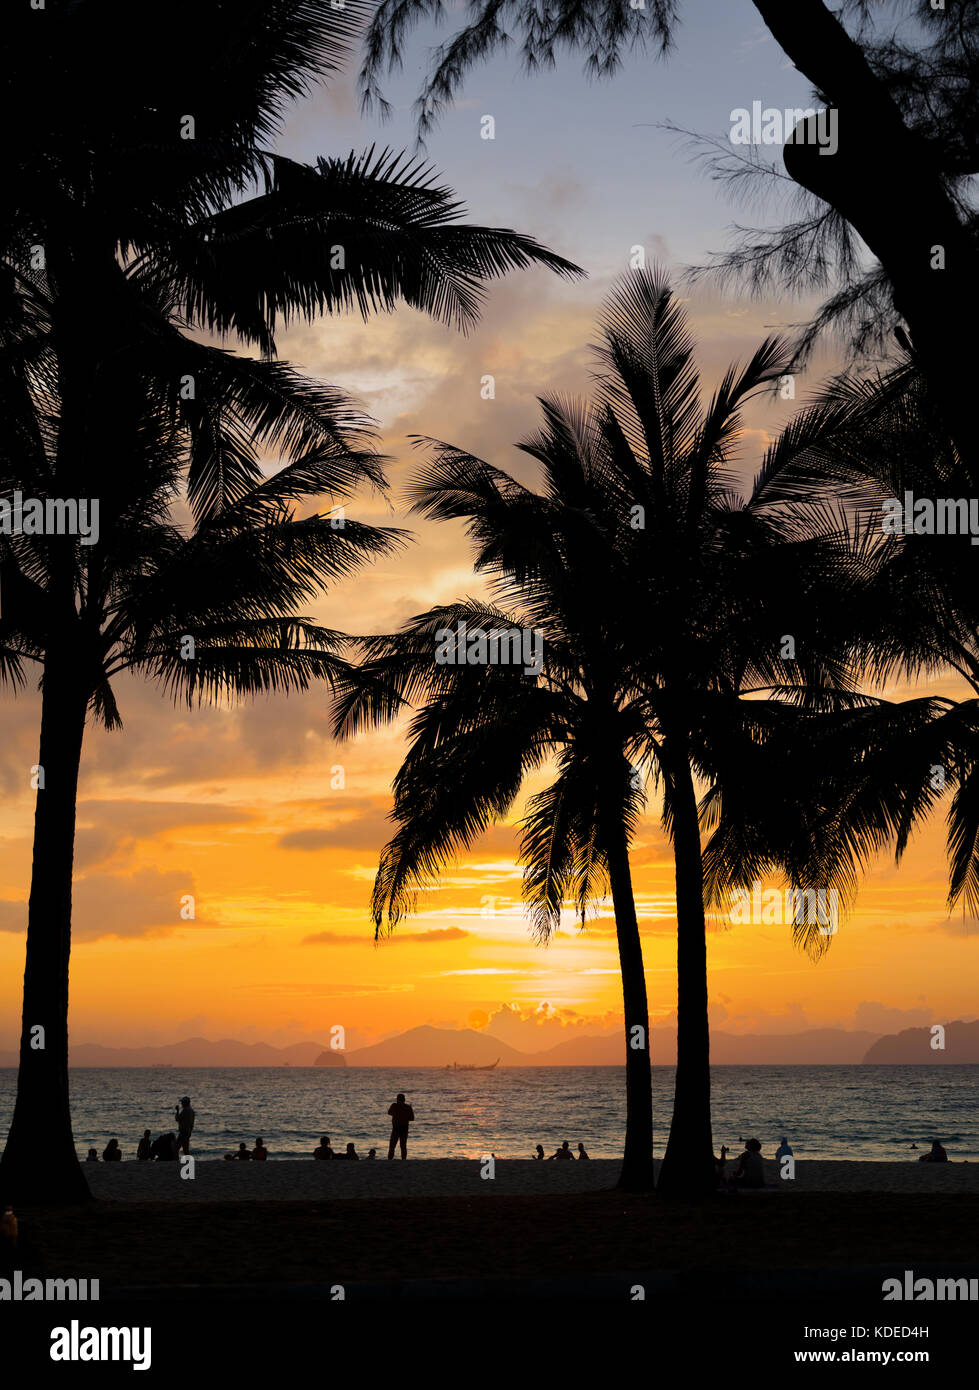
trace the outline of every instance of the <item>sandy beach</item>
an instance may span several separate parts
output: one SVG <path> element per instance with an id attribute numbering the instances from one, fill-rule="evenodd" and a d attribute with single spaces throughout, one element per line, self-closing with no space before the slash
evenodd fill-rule
<path id="1" fill-rule="evenodd" d="M 606 1191 L 615 1186 L 620 1163 L 609 1160 L 564 1163 L 498 1158 L 492 1177 L 483 1176 L 487 1168 L 480 1160 L 384 1160 L 354 1163 L 304 1161 L 230 1162 L 214 1160 L 196 1162 L 194 1179 L 182 1178 L 180 1164 L 128 1162 L 84 1165 L 92 1193 L 98 1199 L 125 1202 L 245 1202 L 419 1198 L 424 1197 L 565 1196 Z M 794 1180 L 781 1181 L 774 1161 L 765 1163 L 771 1200 L 792 1193 L 892 1193 L 910 1195 L 979 1194 L 979 1164 L 953 1163 L 935 1165 L 912 1162 L 798 1161 Z"/>

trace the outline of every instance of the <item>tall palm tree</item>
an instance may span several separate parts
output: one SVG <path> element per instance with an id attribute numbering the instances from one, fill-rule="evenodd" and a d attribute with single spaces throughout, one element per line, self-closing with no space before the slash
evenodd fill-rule
<path id="1" fill-rule="evenodd" d="M 134 356 L 116 367 L 114 403 L 100 454 L 87 458 L 84 475 L 99 506 L 90 534 L 18 534 L 17 526 L 0 540 L 3 611 L 0 626 L 0 680 L 21 687 L 32 665 L 41 670 L 41 724 L 17 1103 L 0 1170 L 0 1185 L 7 1200 L 50 1202 L 80 1200 L 88 1191 L 74 1151 L 69 1107 L 67 1031 L 72 872 L 78 775 L 86 722 L 122 727 L 112 683 L 121 672 L 141 673 L 189 704 L 307 688 L 314 679 L 333 680 L 341 666 L 342 635 L 315 624 L 300 608 L 329 584 L 400 542 L 400 533 L 321 513 L 298 517 L 314 499 L 344 499 L 361 480 L 380 481 L 379 460 L 356 445 L 363 427 L 353 418 L 342 436 L 331 425 L 317 442 L 285 442 L 296 422 L 287 415 L 268 431 L 287 458 L 282 468 L 255 473 L 215 515 L 204 488 L 198 489 L 196 518 L 182 520 L 197 441 Z M 51 350 L 17 372 L 4 358 L 3 398 L 15 429 L 0 452 L 0 498 L 64 499 L 58 448 L 63 420 L 59 397 L 43 387 L 55 377 Z M 209 439 L 216 455 L 233 446 L 235 421 L 229 416 L 229 429 Z"/>
<path id="2" fill-rule="evenodd" d="M 678 1055 L 674 1117 L 659 1185 L 666 1191 L 701 1191 L 713 1185 L 704 883 L 697 785 L 750 776 L 756 749 L 848 683 L 845 645 L 820 610 L 844 549 L 812 533 L 781 534 L 777 516 L 745 505 L 729 467 L 747 397 L 785 372 L 788 351 L 778 340 L 767 340 L 744 368 L 730 368 L 710 403 L 702 405 L 684 313 L 661 278 L 645 269 L 625 278 L 609 299 L 603 318 L 595 402 L 589 407 L 546 399 L 544 430 L 521 447 L 543 466 L 543 493 L 443 443 L 415 489 L 415 505 L 433 518 L 465 518 L 476 545 L 476 568 L 492 575 L 500 609 L 463 604 L 426 613 L 392 636 L 364 640 L 366 663 L 341 684 L 337 729 L 343 734 L 392 717 L 421 697 L 408 754 L 395 782 L 396 835 L 382 857 L 374 894 L 375 927 L 398 920 L 415 890 L 447 857 L 511 808 L 526 773 L 556 755 L 557 779 L 532 800 L 524 824 L 525 889 L 537 928 L 552 931 L 565 898 L 582 910 L 602 873 L 611 883 L 623 976 L 629 1101 L 624 1182 L 641 1186 L 649 1177 L 649 1057 L 628 1045 L 646 1006 L 641 949 L 628 869 L 628 845 L 641 805 L 645 769 L 663 786 L 663 822 L 674 847 L 678 929 Z M 536 682 L 501 666 L 437 665 L 435 635 L 461 619 L 484 629 L 528 626 L 543 633 L 543 665 Z M 794 657 L 783 652 L 786 633 L 798 636 Z"/>
<path id="3" fill-rule="evenodd" d="M 522 824 L 521 857 L 525 864 L 524 893 L 537 939 L 548 942 L 569 905 L 584 920 L 589 902 L 606 891 L 611 893 L 623 986 L 627 1115 L 621 1187 L 646 1191 L 653 1186 L 651 1086 L 648 1010 L 638 921 L 627 852 L 645 797 L 635 761 L 641 756 L 643 729 L 629 703 L 635 698 L 628 656 L 603 631 L 602 611 L 612 600 L 614 585 L 598 561 L 590 571 L 581 564 L 591 537 L 602 542 L 593 517 L 562 500 L 575 484 L 580 497 L 599 493 L 601 469 L 567 447 L 569 420 L 553 402 L 541 443 L 549 485 L 540 497 L 476 459 L 444 456 L 438 477 L 419 486 L 419 504 L 432 515 L 467 515 L 481 534 L 477 567 L 499 570 L 502 607 L 469 601 L 433 609 L 393 636 L 362 640 L 367 660 L 359 670 L 340 677 L 337 728 L 342 737 L 399 715 L 418 694 L 423 701 L 410 726 L 411 745 L 395 781 L 395 836 L 382 854 L 372 899 L 376 934 L 389 930 L 414 906 L 415 894 L 457 850 L 468 848 L 487 826 L 507 817 L 528 778 L 553 760 L 557 767 L 547 786 L 531 797 Z M 541 671 L 535 680 L 511 666 L 435 665 L 434 650 L 462 622 L 470 632 L 536 631 L 543 640 Z M 508 557 L 518 529 L 524 545 L 519 578 L 509 570 Z"/>
<path id="4" fill-rule="evenodd" d="M 225 589 L 212 612 L 199 592 L 184 617 L 212 618 L 242 670 L 215 675 L 216 689 L 330 673 L 334 648 L 312 630 L 307 644 L 289 606 L 315 577 L 338 576 L 381 545 L 382 535 L 348 525 L 322 536 L 286 525 L 286 507 L 319 491 L 343 499 L 360 483 L 383 481 L 364 420 L 342 392 L 304 377 L 276 357 L 275 330 L 292 319 L 357 307 L 366 316 L 402 301 L 463 330 L 476 321 L 486 279 L 535 263 L 569 275 L 578 269 L 521 234 L 462 224 L 460 206 L 426 169 L 387 152 L 297 165 L 270 149 L 288 103 L 338 68 L 365 13 L 360 4 L 313 0 L 202 0 L 182 13 L 167 2 L 132 8 L 116 0 L 50 0 L 42 17 L 26 6 L 10 16 L 0 103 L 9 128 L 18 130 L 0 222 L 0 344 L 5 402 L 13 419 L 1 473 L 8 492 L 29 481 L 36 498 L 100 498 L 111 551 L 47 537 L 27 550 L 5 543 L 2 672 L 16 681 L 27 659 L 43 662 L 41 756 L 48 780 L 38 799 L 18 1105 L 3 1168 L 4 1182 L 51 1199 L 85 1191 L 74 1163 L 67 1095 L 67 980 L 74 789 L 86 707 L 112 724 L 116 718 L 108 681 L 119 642 L 139 666 L 162 618 L 116 615 L 117 562 L 146 580 L 171 544 L 168 530 L 122 535 L 124 526 L 163 518 L 155 459 L 162 432 L 187 454 L 181 481 L 195 517 L 193 562 L 202 566 L 222 534 L 222 563 L 248 559 L 249 544 L 281 544 L 287 587 L 236 609 Z M 280 451 L 291 461 L 277 481 L 266 479 L 262 451 Z M 241 357 L 206 340 L 216 333 L 258 350 L 260 358 Z M 29 1046 L 40 1011 L 47 1020 L 45 1051 Z M 38 73 L 57 89 L 57 99 L 37 101 Z M 238 631 L 239 619 L 287 626 Z M 94 650 L 101 611 L 112 619 Z"/>

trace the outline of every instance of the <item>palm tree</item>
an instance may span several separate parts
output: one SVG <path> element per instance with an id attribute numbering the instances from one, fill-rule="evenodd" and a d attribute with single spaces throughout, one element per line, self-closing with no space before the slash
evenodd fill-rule
<path id="1" fill-rule="evenodd" d="M 713 1186 L 704 886 L 697 781 L 736 783 L 750 773 L 756 750 L 848 682 L 841 637 L 819 613 L 843 549 L 802 528 L 792 537 L 781 534 L 777 516 L 744 504 L 728 468 L 746 398 L 785 371 L 787 351 L 776 339 L 764 342 L 744 369 L 730 368 L 710 403 L 703 407 L 684 314 L 658 275 L 643 269 L 625 278 L 605 307 L 595 403 L 590 407 L 546 399 L 544 430 L 522 446 L 545 470 L 543 494 L 443 443 L 415 489 L 415 506 L 437 519 L 464 518 L 476 544 L 476 568 L 491 574 L 501 608 L 462 604 L 425 613 L 396 635 L 363 640 L 366 663 L 341 683 L 337 730 L 343 734 L 394 717 L 420 696 L 408 754 L 395 782 L 396 835 L 382 857 L 374 894 L 375 928 L 398 920 L 420 882 L 513 805 L 526 772 L 557 756 L 557 779 L 532 800 L 524 824 L 525 891 L 540 935 L 553 931 L 566 898 L 581 911 L 603 874 L 611 885 L 623 975 L 629 1103 L 623 1181 L 640 1186 L 649 1179 L 649 1057 L 627 1046 L 645 1011 L 642 956 L 628 866 L 628 846 L 641 806 L 645 768 L 663 788 L 663 820 L 675 854 L 678 933 L 678 1056 L 674 1116 L 660 1181 L 665 1191 L 700 1191 Z M 483 629 L 527 626 L 543 633 L 543 665 L 534 683 L 502 666 L 437 665 L 433 657 L 436 634 L 460 620 Z M 783 653 L 785 633 L 797 635 L 795 659 Z"/>
<path id="2" fill-rule="evenodd" d="M 113 726 L 117 717 L 107 677 L 132 663 L 200 694 L 307 680 L 335 670 L 335 639 L 301 624 L 290 607 L 320 577 L 337 577 L 383 546 L 384 536 L 367 528 L 289 521 L 288 507 L 321 491 L 339 499 L 384 477 L 363 418 L 341 391 L 310 380 L 276 358 L 275 330 L 292 319 L 357 307 L 365 316 L 403 301 L 463 331 L 477 319 L 485 280 L 532 263 L 573 275 L 578 269 L 518 233 L 461 224 L 461 207 L 424 167 L 385 152 L 301 166 L 268 149 L 287 104 L 340 65 L 364 12 L 355 2 L 337 8 L 327 0 L 203 0 L 181 26 L 179 14 L 82 1 L 10 16 L 3 113 L 21 132 L 8 172 L 8 205 L 0 220 L 0 340 L 11 427 L 1 473 L 8 492 L 28 482 L 36 498 L 101 499 L 104 542 L 83 549 L 61 537 L 3 544 L 4 608 L 0 674 L 19 680 L 26 660 L 43 662 L 41 755 L 47 778 L 37 806 L 18 1104 L 3 1167 L 4 1183 L 52 1200 L 85 1193 L 71 1141 L 67 1085 L 67 979 L 75 784 L 86 708 Z M 181 572 L 217 586 L 213 610 L 205 593 L 149 594 L 177 562 L 175 534 L 163 514 L 175 478 L 158 467 L 185 448 L 184 486 L 196 521 Z M 159 643 L 166 615 L 191 631 L 196 614 L 225 665 L 170 668 Z M 212 571 L 221 537 L 220 563 L 250 563 L 256 545 L 271 547 L 253 582 L 272 586 L 238 602 Z M 229 335 L 262 354 L 254 360 L 206 342 L 205 334 Z M 290 466 L 267 480 L 261 453 L 284 452 Z M 38 71 L 58 86 L 58 101 L 36 102 Z M 35 1024 L 46 1027 L 44 1051 L 30 1045 Z"/>
<path id="3" fill-rule="evenodd" d="M 969 504 L 978 490 L 975 472 L 952 439 L 942 402 L 920 371 L 915 356 L 907 349 L 896 366 L 866 377 L 844 372 L 824 387 L 819 408 L 835 421 L 815 448 L 789 452 L 773 450 L 756 482 L 757 504 L 767 508 L 824 507 L 827 497 L 844 498 L 846 513 L 836 524 L 857 524 L 865 535 L 866 565 L 862 582 L 851 592 L 848 616 L 854 659 L 868 685 L 880 687 L 892 682 L 951 676 L 972 690 L 972 698 L 920 697 L 893 703 L 878 698 L 821 723 L 809 747 L 791 752 L 797 770 L 832 814 L 810 852 L 834 864 L 833 872 L 852 878 L 870 857 L 892 843 L 899 863 L 914 830 L 947 799 L 948 911 L 960 904 L 979 916 L 979 618 Z M 904 510 L 909 493 L 914 502 L 934 504 L 938 525 L 927 531 L 910 515 L 906 527 L 892 525 L 895 503 Z M 735 851 L 729 825 L 714 846 L 719 883 Z M 945 519 L 960 514 L 963 525 L 954 531 Z"/>
<path id="4" fill-rule="evenodd" d="M 396 834 L 382 854 L 372 900 L 376 934 L 389 930 L 414 906 L 415 894 L 457 850 L 468 848 L 488 825 L 507 817 L 528 777 L 555 759 L 556 771 L 546 787 L 532 796 L 522 823 L 525 896 L 537 939 L 548 942 L 570 903 L 585 922 L 587 904 L 608 887 L 612 900 L 623 985 L 627 1119 L 621 1187 L 641 1191 L 653 1187 L 651 1085 L 648 1013 L 639 929 L 627 849 L 645 798 L 637 766 L 644 732 L 629 702 L 634 698 L 628 655 L 602 633 L 602 609 L 613 601 L 612 576 L 602 571 L 602 522 L 562 500 L 571 489 L 598 502 L 602 473 L 598 458 L 566 448 L 569 420 L 553 402 L 541 446 L 549 486 L 541 497 L 525 490 L 511 478 L 470 457 L 444 454 L 438 475 L 419 487 L 419 506 L 433 515 L 467 515 L 480 536 L 478 567 L 498 570 L 506 608 L 469 601 L 430 610 L 390 637 L 364 638 L 365 665 L 339 679 L 337 731 L 342 737 L 397 716 L 420 693 L 424 702 L 410 725 L 411 744 L 395 782 Z M 433 653 L 462 622 L 471 633 L 536 632 L 544 645 L 540 675 L 532 680 L 512 666 L 435 665 Z M 581 563 L 592 540 L 599 558 L 590 571 Z M 522 542 L 519 577 L 509 562 Z"/>
<path id="5" fill-rule="evenodd" d="M 264 693 L 306 690 L 315 679 L 333 680 L 341 666 L 342 635 L 319 626 L 300 610 L 325 587 L 399 542 L 400 533 L 327 514 L 297 515 L 316 498 L 344 499 L 361 478 L 378 481 L 378 460 L 326 431 L 319 444 L 294 446 L 282 468 L 256 476 L 216 513 L 199 487 L 197 513 L 189 525 L 180 520 L 194 453 L 181 420 L 133 358 L 127 372 L 116 380 L 115 405 L 102 459 L 89 458 L 84 473 L 100 506 L 91 536 L 7 534 L 0 550 L 3 617 L 0 626 L 0 677 L 11 686 L 23 685 L 31 663 L 41 668 L 41 725 L 17 1102 L 0 1172 L 5 1198 L 49 1203 L 84 1199 L 88 1190 L 73 1147 L 68 1088 L 68 974 L 76 795 L 85 724 L 90 719 L 112 730 L 122 726 L 112 683 L 123 671 L 145 675 L 188 704 L 231 701 Z M 61 420 L 58 398 L 21 391 L 18 428 L 0 458 L 0 497 L 62 498 L 57 450 Z M 16 404 L 19 384 L 7 371 L 5 404 Z M 213 440 L 218 456 L 233 440 L 232 430 Z M 289 428 L 288 417 L 272 434 L 281 440 Z M 34 362 L 40 379 L 51 363 Z M 346 433 L 356 439 L 356 421 Z"/>

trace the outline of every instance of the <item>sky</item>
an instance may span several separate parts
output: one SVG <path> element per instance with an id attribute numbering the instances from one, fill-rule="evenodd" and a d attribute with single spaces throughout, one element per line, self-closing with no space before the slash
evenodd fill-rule
<path id="1" fill-rule="evenodd" d="M 601 1034 L 621 1027 L 621 998 L 611 909 L 601 904 L 583 932 L 569 919 L 548 947 L 535 944 L 521 908 L 515 813 L 445 873 L 393 937 L 375 946 L 367 908 L 378 854 L 389 833 L 390 784 L 404 749 L 403 729 L 394 727 L 339 746 L 332 737 L 327 689 L 230 708 L 176 709 L 153 687 L 126 679 L 116 686 L 124 731 L 88 730 L 81 778 L 71 988 L 71 1039 L 132 1046 L 200 1035 L 280 1043 L 326 1039 L 338 1023 L 352 1048 L 416 1025 L 505 1027 L 508 1041 L 533 1052 L 579 1030 Z M 408 436 L 437 436 L 531 479 L 528 462 L 512 448 L 536 426 L 538 394 L 587 390 L 596 312 L 636 245 L 668 271 L 688 305 L 706 387 L 769 332 L 806 318 L 807 301 L 751 299 L 681 282 L 681 270 L 730 244 L 730 224 L 760 220 L 733 205 L 663 123 L 726 136 L 733 108 L 807 106 L 809 88 L 763 29 L 749 0 L 689 0 L 675 50 L 665 63 L 636 55 L 610 83 L 589 82 L 576 55 L 529 79 L 509 55 L 475 69 L 423 153 L 479 222 L 529 233 L 587 270 L 585 281 L 564 282 L 545 271 L 516 274 L 491 285 L 479 327 L 465 338 L 405 307 L 366 324 L 354 316 L 295 325 L 279 336 L 279 356 L 355 394 L 380 424 L 392 493 L 352 503 L 348 516 L 412 529 L 413 543 L 342 584 L 309 610 L 319 621 L 355 633 L 390 631 L 417 611 L 480 591 L 461 528 L 423 523 L 405 513 L 404 486 L 420 460 Z M 782 1032 L 827 1025 L 880 1031 L 973 1017 L 979 931 L 946 911 L 943 829 L 939 821 L 919 832 L 899 868 L 884 858 L 866 875 L 855 908 L 817 965 L 794 947 L 786 926 L 749 925 L 711 931 L 709 954 L 712 1024 L 737 1032 Z M 30 873 L 38 699 L 0 695 L 0 1049 L 16 1046 Z M 344 74 L 290 110 L 277 149 L 297 161 L 379 146 L 413 149 L 412 102 L 434 35 L 419 33 L 401 75 L 386 85 L 395 110 L 389 124 L 360 118 L 353 78 Z M 671 853 L 652 798 L 632 855 L 653 1023 L 668 1023 L 675 1007 L 675 901 Z M 748 480 L 764 448 L 836 359 L 826 350 L 800 382 L 795 405 L 764 401 L 749 411 L 740 468 Z M 495 140 L 480 138 L 487 114 L 495 120 Z M 482 399 L 481 381 L 494 376 L 495 398 Z"/>

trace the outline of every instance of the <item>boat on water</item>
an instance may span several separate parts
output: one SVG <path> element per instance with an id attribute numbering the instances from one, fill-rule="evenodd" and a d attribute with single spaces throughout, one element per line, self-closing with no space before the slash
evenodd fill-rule
<path id="1" fill-rule="evenodd" d="M 500 1059 L 498 1058 L 492 1064 L 484 1065 L 474 1065 L 460 1064 L 456 1062 L 447 1065 L 444 1069 L 449 1070 L 468 1072 L 494 1069 L 499 1063 Z"/>

